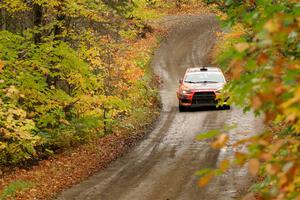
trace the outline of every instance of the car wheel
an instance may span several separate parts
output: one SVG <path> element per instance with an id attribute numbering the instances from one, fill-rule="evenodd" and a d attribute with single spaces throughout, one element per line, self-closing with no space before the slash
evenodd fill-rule
<path id="1" fill-rule="evenodd" d="M 179 112 L 184 112 L 188 109 L 187 108 L 186 106 L 179 105 Z"/>
<path id="2" fill-rule="evenodd" d="M 222 108 L 224 110 L 230 110 L 231 109 L 230 105 L 223 105 Z"/>

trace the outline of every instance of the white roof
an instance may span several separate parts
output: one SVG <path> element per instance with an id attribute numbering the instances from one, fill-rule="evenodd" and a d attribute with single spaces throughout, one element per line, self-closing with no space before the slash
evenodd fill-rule
<path id="1" fill-rule="evenodd" d="M 198 67 L 200 68 L 188 68 L 186 72 L 186 73 L 190 73 L 203 72 L 223 72 L 217 67 L 205 67 L 205 69 L 206 69 L 208 70 L 203 70 L 204 68 L 202 67 Z"/>

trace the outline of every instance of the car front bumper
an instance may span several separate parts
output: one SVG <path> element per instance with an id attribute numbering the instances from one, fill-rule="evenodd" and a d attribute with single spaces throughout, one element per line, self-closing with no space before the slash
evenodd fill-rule
<path id="1" fill-rule="evenodd" d="M 191 94 L 180 94 L 178 95 L 179 103 L 181 106 L 190 107 L 198 107 L 213 106 L 217 106 L 219 103 L 218 99 L 217 101 L 217 96 L 215 92 L 211 91 L 204 91 L 202 92 L 195 92 Z M 225 101 L 223 104 L 223 106 L 227 105 L 229 104 Z"/>

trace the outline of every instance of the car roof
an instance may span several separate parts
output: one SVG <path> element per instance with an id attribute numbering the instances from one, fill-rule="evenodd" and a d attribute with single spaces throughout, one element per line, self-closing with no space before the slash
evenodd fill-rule
<path id="1" fill-rule="evenodd" d="M 195 68 L 189 68 L 187 69 L 186 74 L 198 73 L 201 72 L 199 73 L 203 72 L 201 73 L 206 72 L 220 72 L 222 73 L 221 69 L 217 67 L 199 67 Z"/>

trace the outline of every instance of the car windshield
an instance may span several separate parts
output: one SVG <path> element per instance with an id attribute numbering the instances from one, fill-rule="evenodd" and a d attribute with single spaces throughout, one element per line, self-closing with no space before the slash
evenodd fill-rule
<path id="1" fill-rule="evenodd" d="M 225 82 L 224 77 L 222 73 L 215 73 L 204 72 L 206 73 L 202 73 L 188 74 L 186 76 L 184 82 L 189 83 L 223 83 Z"/>

